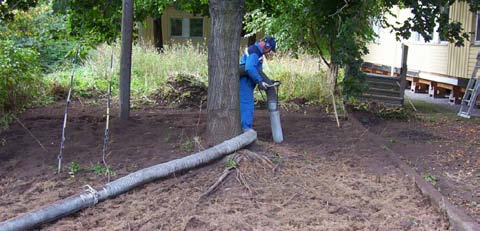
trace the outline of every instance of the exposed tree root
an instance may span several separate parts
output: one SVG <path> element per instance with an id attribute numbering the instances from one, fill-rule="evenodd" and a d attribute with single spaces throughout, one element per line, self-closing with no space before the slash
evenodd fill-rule
<path id="1" fill-rule="evenodd" d="M 235 166 L 227 166 L 223 172 L 213 185 L 210 186 L 200 197 L 200 199 L 204 198 L 209 196 L 217 190 L 222 183 L 227 179 L 230 174 L 234 171 L 236 172 L 236 180 L 247 189 L 250 193 L 254 193 L 254 189 L 248 181 L 245 171 L 241 169 L 241 164 L 242 160 L 257 161 L 265 168 L 265 167 L 269 169 L 274 173 L 277 168 L 278 168 L 278 164 L 274 164 L 270 159 L 262 155 L 252 151 L 245 149 L 238 152 L 230 158 L 235 162 Z"/>
<path id="2" fill-rule="evenodd" d="M 224 170 L 222 174 L 214 184 L 208 188 L 208 190 L 201 195 L 200 198 L 203 198 L 208 196 L 217 189 L 220 184 L 226 179 L 231 172 L 235 170 L 242 159 L 243 159 L 239 152 L 237 153 L 232 156 L 232 160 L 235 161 L 236 165 L 237 166 L 227 166 Z"/>
<path id="3" fill-rule="evenodd" d="M 245 177 L 245 176 L 239 168 L 236 169 L 237 175 L 236 179 L 251 193 L 253 193 L 253 191 Z"/>

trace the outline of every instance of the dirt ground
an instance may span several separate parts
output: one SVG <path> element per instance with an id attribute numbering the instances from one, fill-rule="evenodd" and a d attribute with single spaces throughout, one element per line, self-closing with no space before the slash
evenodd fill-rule
<path id="1" fill-rule="evenodd" d="M 223 173 L 228 161 L 224 160 L 165 179 L 158 180 L 49 224 L 41 226 L 41 230 L 449 230 L 449 225 L 443 213 L 434 207 L 388 158 L 385 146 L 391 147 L 419 171 L 437 177 L 436 186 L 444 193 L 478 220 L 480 216 L 478 207 L 479 199 L 479 149 L 478 122 L 473 128 L 470 121 L 419 120 L 411 121 L 370 121 L 363 126 L 352 117 L 337 128 L 334 118 L 318 107 L 293 111 L 281 110 L 285 141 L 281 144 L 274 144 L 271 137 L 267 110 L 257 110 L 254 128 L 258 133 L 258 141 L 249 147 L 251 151 L 268 158 L 270 163 L 254 158 L 246 152 L 238 152 L 243 158 L 239 165 L 210 196 L 200 197 Z M 0 222 L 83 191 L 84 184 L 100 189 L 107 181 L 106 177 L 94 173 L 91 167 L 102 161 L 102 150 L 105 119 L 102 105 L 82 103 L 75 101 L 71 105 L 67 127 L 63 170 L 60 175 L 55 174 L 59 149 L 64 107 L 62 103 L 29 110 L 19 118 L 45 148 L 45 151 L 18 122 L 0 134 Z M 139 107 L 131 113 L 131 120 L 125 125 L 114 116 L 111 122 L 111 143 L 107 161 L 113 168 L 115 179 L 142 168 L 185 156 L 202 149 L 201 138 L 205 127 L 206 115 L 198 110 L 175 110 L 159 107 Z M 75 174 L 68 174 L 72 161 L 81 167 Z M 476 207 L 464 204 L 466 200 L 477 203 Z M 379 143 L 378 134 L 386 138 Z M 466 130 L 459 129 L 457 123 Z M 117 115 L 115 108 L 112 114 Z"/>
<path id="2" fill-rule="evenodd" d="M 369 131 L 383 137 L 388 140 L 388 147 L 395 151 L 408 164 L 445 196 L 456 206 L 463 209 L 480 224 L 480 118 L 464 119 L 455 115 L 455 113 L 436 113 L 430 114 L 418 113 L 415 118 L 407 121 L 383 120 L 368 119 L 372 116 L 357 115 Z"/>

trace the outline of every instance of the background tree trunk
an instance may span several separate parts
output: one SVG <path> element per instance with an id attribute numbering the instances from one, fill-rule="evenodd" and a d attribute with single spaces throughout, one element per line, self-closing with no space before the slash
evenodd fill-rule
<path id="1" fill-rule="evenodd" d="M 162 26 L 162 22 L 161 17 L 162 19 L 162 13 L 158 18 L 154 19 L 154 45 L 156 49 L 160 52 L 163 52 L 163 34 L 162 30 L 163 30 Z"/>
<path id="2" fill-rule="evenodd" d="M 122 13 L 121 40 L 122 38 L 121 50 L 120 73 L 120 118 L 123 120 L 127 120 L 129 117 L 130 101 L 130 93 L 131 71 L 132 47 L 133 23 L 133 0 L 123 0 Z"/>
<path id="3" fill-rule="evenodd" d="M 245 0 L 210 0 L 211 31 L 209 40 L 208 63 L 209 84 L 208 89 L 208 99 L 207 110 L 208 116 L 206 137 L 209 144 L 215 144 L 240 134 L 241 130 L 240 122 L 239 99 L 239 75 L 238 71 L 239 61 L 239 53 L 242 19 Z"/>
<path id="4" fill-rule="evenodd" d="M 331 92 L 335 92 L 336 90 L 338 74 L 339 68 L 337 64 L 333 62 L 330 62 L 330 66 L 328 70 L 327 80 L 328 82 L 328 86 Z"/>

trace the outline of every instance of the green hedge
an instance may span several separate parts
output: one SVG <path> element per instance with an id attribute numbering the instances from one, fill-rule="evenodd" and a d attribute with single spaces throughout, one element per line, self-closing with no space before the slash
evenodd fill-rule
<path id="1" fill-rule="evenodd" d="M 0 118 L 3 121 L 6 114 L 13 111 L 18 111 L 31 104 L 33 100 L 41 94 L 41 86 L 42 88 L 38 59 L 38 54 L 33 48 L 23 48 L 15 45 L 15 42 L 10 40 L 0 40 L 0 75 L 1 79 L 0 84 Z"/>

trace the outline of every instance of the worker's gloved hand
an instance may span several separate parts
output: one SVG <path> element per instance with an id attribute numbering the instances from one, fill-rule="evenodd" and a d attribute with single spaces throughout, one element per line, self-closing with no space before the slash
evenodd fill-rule
<path id="1" fill-rule="evenodd" d="M 259 82 L 258 85 L 259 89 L 264 90 L 268 90 L 266 89 L 270 86 L 269 85 L 267 82 L 263 81 Z"/>

